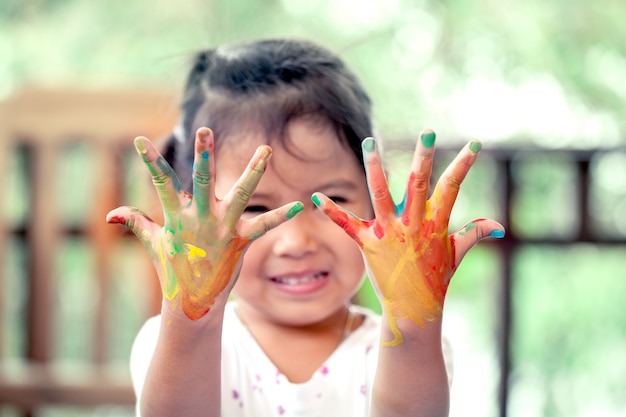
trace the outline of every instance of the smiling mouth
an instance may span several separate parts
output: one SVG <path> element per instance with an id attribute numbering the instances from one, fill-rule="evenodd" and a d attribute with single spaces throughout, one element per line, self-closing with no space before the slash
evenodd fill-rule
<path id="1" fill-rule="evenodd" d="M 318 273 L 297 277 L 284 276 L 282 277 L 276 277 L 269 279 L 273 282 L 282 285 L 299 285 L 311 283 L 326 278 L 329 274 L 326 272 L 318 272 Z"/>

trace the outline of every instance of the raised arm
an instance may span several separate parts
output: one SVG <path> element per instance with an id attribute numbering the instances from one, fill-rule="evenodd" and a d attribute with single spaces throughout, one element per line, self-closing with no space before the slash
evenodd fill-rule
<path id="1" fill-rule="evenodd" d="M 420 136 L 415 152 L 404 200 L 398 206 L 393 202 L 374 140 L 370 137 L 363 142 L 363 148 L 367 177 L 375 215 L 375 220 L 365 221 L 345 211 L 318 192 L 312 197 L 320 208 L 358 243 L 365 257 L 368 271 L 383 307 L 383 324 L 379 360 L 372 398 L 372 417 L 414 416 L 436 417 L 448 415 L 449 403 L 448 383 L 442 351 L 441 330 L 443 306 L 448 285 L 456 269 L 469 249 L 484 237 L 503 237 L 503 226 L 492 220 L 480 219 L 470 222 L 455 233 L 448 234 L 449 217 L 461 184 L 482 147 L 478 141 L 467 144 L 442 175 L 429 199 L 428 192 L 434 151 L 435 133 L 425 130 Z"/>
<path id="2" fill-rule="evenodd" d="M 158 225 L 138 209 L 131 207 L 119 207 L 108 214 L 106 222 L 122 224 L 132 230 L 146 248 L 158 273 L 163 294 L 161 327 L 157 344 L 143 387 L 140 403 L 142 416 L 220 416 L 221 352 L 221 333 L 224 308 L 230 292 L 236 281 L 244 252 L 252 241 L 299 212 L 303 206 L 298 201 L 250 219 L 240 218 L 263 173 L 272 150 L 266 146 L 259 147 L 245 171 L 226 196 L 220 200 L 215 195 L 214 143 L 212 132 L 202 127 L 196 135 L 192 194 L 182 190 L 178 178 L 170 166 L 146 138 L 135 139 L 136 150 L 150 172 L 164 215 L 164 225 Z"/>

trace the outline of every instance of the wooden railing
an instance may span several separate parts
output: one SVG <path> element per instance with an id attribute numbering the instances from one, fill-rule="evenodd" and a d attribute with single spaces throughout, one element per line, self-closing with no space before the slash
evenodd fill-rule
<path id="1" fill-rule="evenodd" d="M 0 265 L 5 265 L 8 241 L 17 240 L 26 247 L 25 295 L 22 306 L 9 317 L 6 306 L 10 297 L 6 268 L 0 268 L 0 404 L 12 404 L 28 415 L 44 404 L 57 403 L 92 405 L 105 403 L 132 404 L 134 399 L 127 371 L 113 369 L 107 362 L 106 341 L 116 337 L 110 330 L 111 305 L 108 301 L 112 281 L 110 263 L 114 244 L 123 234 L 120 229 L 106 224 L 104 220 L 107 211 L 122 204 L 123 160 L 128 155 L 133 155 L 132 139 L 139 134 L 157 140 L 170 132 L 177 119 L 175 96 L 166 92 L 149 90 L 118 92 L 27 90 L 0 104 L 0 175 L 4 199 L 0 207 L 8 208 L 12 203 L 7 195 L 10 159 L 20 154 L 25 163 L 27 189 L 18 190 L 28 205 L 24 218 L 16 224 L 7 221 L 4 213 L 0 213 Z M 80 236 L 93 248 L 95 271 L 92 275 L 85 270 L 85 279 L 93 279 L 94 294 L 82 294 L 95 311 L 87 333 L 79 336 L 89 338 L 92 349 L 86 364 L 72 368 L 58 366 L 54 359 L 55 330 L 64 323 L 56 323 L 58 305 L 55 270 L 55 250 L 63 239 L 69 236 Z M 87 170 L 98 179 L 92 191 L 85 199 L 94 199 L 93 210 L 79 223 L 67 224 L 56 208 L 56 201 L 63 198 L 54 187 L 55 175 L 63 165 L 63 150 L 73 146 L 85 146 L 90 148 Z M 7 332 L 6 324 L 21 320 L 25 326 L 22 356 L 10 358 L 2 351 L 9 337 L 16 337 Z M 158 284 L 156 284 L 151 308 L 148 314 L 158 311 Z M 77 178 L 65 178 L 70 184 Z"/>

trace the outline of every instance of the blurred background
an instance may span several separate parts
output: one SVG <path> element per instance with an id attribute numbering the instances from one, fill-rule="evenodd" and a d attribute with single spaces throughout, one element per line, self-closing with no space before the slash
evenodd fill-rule
<path id="1" fill-rule="evenodd" d="M 302 37 L 321 43 L 341 55 L 362 80 L 372 96 L 379 133 L 385 141 L 391 185 L 396 197 L 402 194 L 415 140 L 423 127 L 432 127 L 438 134 L 436 177 L 464 143 L 478 137 L 485 150 L 464 184 L 450 224 L 454 230 L 475 217 L 491 217 L 507 225 L 505 240 L 481 244 L 468 254 L 449 288 L 443 329 L 453 345 L 455 364 L 451 398 L 451 416 L 626 417 L 626 42 L 626 4 L 621 0 L 565 1 L 292 0 L 149 0 L 0 0 L 0 417 L 35 416 L 133 416 L 133 400 L 127 368 L 131 342 L 144 320 L 158 310 L 158 287 L 145 255 L 133 238 L 103 221 L 107 211 L 122 203 L 150 207 L 151 190 L 130 146 L 133 136 L 164 137 L 176 121 L 176 104 L 192 52 L 210 46 L 265 37 Z M 377 308 L 365 286 L 359 301 Z"/>

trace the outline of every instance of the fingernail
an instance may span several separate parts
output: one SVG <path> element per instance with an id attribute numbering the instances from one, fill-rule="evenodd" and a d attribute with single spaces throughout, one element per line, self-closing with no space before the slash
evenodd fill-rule
<path id="1" fill-rule="evenodd" d="M 147 152 L 147 148 L 145 144 L 145 141 L 143 137 L 138 137 L 134 140 L 134 144 L 137 151 L 140 155 L 145 155 Z"/>
<path id="2" fill-rule="evenodd" d="M 471 152 L 475 154 L 479 152 L 482 148 L 482 144 L 478 141 L 476 140 L 474 140 L 470 142 L 469 148 Z"/>
<path id="3" fill-rule="evenodd" d="M 112 224 L 120 224 L 124 225 L 126 222 L 125 218 L 120 216 L 114 215 L 110 215 L 112 216 L 107 216 L 106 221 L 107 223 Z"/>
<path id="4" fill-rule="evenodd" d="M 197 136 L 200 142 L 200 143 L 205 144 L 207 139 L 208 133 L 209 132 L 205 129 L 201 129 L 196 133 L 198 133 Z"/>
<path id="5" fill-rule="evenodd" d="M 369 137 L 365 139 L 364 139 L 362 143 L 362 147 L 363 151 L 368 152 L 372 152 L 374 151 L 376 147 L 376 143 L 374 138 Z"/>
<path id="6" fill-rule="evenodd" d="M 503 238 L 505 235 L 505 231 L 503 230 L 494 230 L 490 232 L 489 236 L 493 238 Z"/>
<path id="7" fill-rule="evenodd" d="M 262 145 L 257 148 L 257 153 L 259 158 L 265 161 L 266 160 L 268 159 L 271 153 L 272 152 L 270 147 L 266 145 Z"/>
<path id="8" fill-rule="evenodd" d="M 435 143 L 436 135 L 434 132 L 428 132 L 426 133 L 422 133 L 421 138 L 422 143 L 425 147 L 429 148 L 433 147 L 434 143 Z"/>
<path id="9" fill-rule="evenodd" d="M 254 168 L 261 168 L 264 172 L 267 168 L 267 162 L 272 152 L 270 146 L 262 145 L 257 148 L 254 158 L 256 159 L 254 163 Z"/>
<path id="10" fill-rule="evenodd" d="M 312 202 L 317 206 L 319 207 L 321 204 L 319 197 L 315 194 L 314 193 L 311 197 Z"/>
<path id="11" fill-rule="evenodd" d="M 293 218 L 293 217 L 299 213 L 304 209 L 304 205 L 300 202 L 298 202 L 292 206 L 286 214 L 286 217 L 289 219 Z"/>

